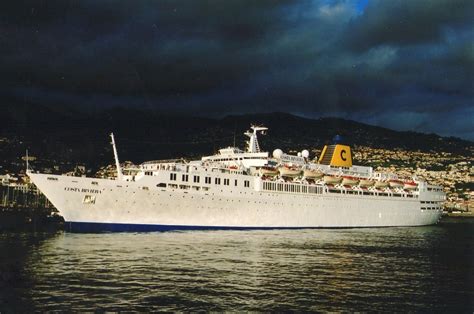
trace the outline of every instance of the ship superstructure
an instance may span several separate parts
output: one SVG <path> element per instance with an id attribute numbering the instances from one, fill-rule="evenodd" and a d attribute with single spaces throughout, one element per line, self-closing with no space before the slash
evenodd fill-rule
<path id="1" fill-rule="evenodd" d="M 325 147 L 317 163 L 309 160 L 309 152 L 305 150 L 295 155 L 285 154 L 281 149 L 275 149 L 271 155 L 267 152 L 262 152 L 258 140 L 258 135 L 267 131 L 266 127 L 252 126 L 250 131 L 245 133 L 249 138 L 245 151 L 235 147 L 222 148 L 217 154 L 193 161 L 175 160 L 147 161 L 134 170 L 121 169 L 113 134 L 112 139 L 117 170 L 116 180 L 43 174 L 28 172 L 32 180 L 64 217 L 67 229 L 73 231 L 84 231 L 169 230 L 176 229 L 309 228 L 414 226 L 434 224 L 439 220 L 445 195 L 441 187 L 430 185 L 426 182 L 415 178 L 401 179 L 393 174 L 377 173 L 370 167 L 352 165 L 352 156 L 350 147 L 338 141 Z"/>

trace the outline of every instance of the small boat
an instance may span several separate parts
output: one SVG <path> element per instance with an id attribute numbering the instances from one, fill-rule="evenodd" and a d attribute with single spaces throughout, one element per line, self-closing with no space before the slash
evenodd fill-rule
<path id="1" fill-rule="evenodd" d="M 301 174 L 301 170 L 297 168 L 284 166 L 282 166 L 278 168 L 278 170 L 281 176 L 290 177 L 295 177 Z"/>
<path id="2" fill-rule="evenodd" d="M 404 186 L 404 185 L 403 181 L 394 179 L 388 181 L 391 188 L 400 188 Z"/>
<path id="3" fill-rule="evenodd" d="M 415 190 L 418 186 L 418 184 L 416 182 L 412 181 L 406 181 L 408 182 L 404 182 L 404 189 L 407 190 Z"/>
<path id="4" fill-rule="evenodd" d="M 317 170 L 307 169 L 305 169 L 303 173 L 303 174 L 305 178 L 314 179 L 318 179 L 323 177 L 324 175 L 321 171 Z"/>
<path id="5" fill-rule="evenodd" d="M 359 183 L 359 179 L 355 177 L 347 176 L 343 176 L 342 183 L 343 185 L 354 186 L 352 185 L 357 185 Z"/>
<path id="6" fill-rule="evenodd" d="M 269 166 L 262 166 L 264 167 L 260 167 L 259 172 L 261 176 L 273 176 L 278 175 L 279 172 L 278 171 L 276 168 Z"/>
<path id="7" fill-rule="evenodd" d="M 385 188 L 389 186 L 389 183 L 385 181 L 376 181 L 375 184 L 375 188 L 382 189 L 380 188 Z"/>
<path id="8" fill-rule="evenodd" d="M 368 179 L 361 179 L 359 183 L 359 186 L 364 187 L 370 187 L 374 185 L 375 183 L 375 181 Z"/>
<path id="9" fill-rule="evenodd" d="M 329 175 L 325 175 L 323 179 L 326 184 L 339 184 L 342 180 L 343 179 L 342 177 L 338 177 Z"/>

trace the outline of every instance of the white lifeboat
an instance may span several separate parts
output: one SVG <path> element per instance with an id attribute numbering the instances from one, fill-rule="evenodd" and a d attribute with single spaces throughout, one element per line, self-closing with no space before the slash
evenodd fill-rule
<path id="1" fill-rule="evenodd" d="M 310 179 L 318 179 L 323 177 L 324 175 L 321 171 L 317 170 L 307 169 L 305 169 L 303 173 L 304 177 Z"/>
<path id="2" fill-rule="evenodd" d="M 326 184 L 339 184 L 342 180 L 344 178 L 330 175 L 325 175 L 323 179 Z"/>
<path id="3" fill-rule="evenodd" d="M 407 190 L 415 190 L 418 186 L 418 184 L 416 182 L 412 181 L 406 181 L 408 182 L 404 182 L 404 189 Z"/>
<path id="4" fill-rule="evenodd" d="M 285 166 L 282 166 L 278 168 L 278 170 L 281 176 L 290 177 L 295 177 L 301 174 L 301 170 L 297 168 Z"/>
<path id="5" fill-rule="evenodd" d="M 375 188 L 382 189 L 380 188 L 385 188 L 389 186 L 389 183 L 386 181 L 376 181 L 375 184 Z"/>
<path id="6" fill-rule="evenodd" d="M 347 176 L 343 176 L 342 183 L 344 185 L 353 186 L 358 184 L 359 183 L 359 179 L 355 177 Z"/>
<path id="7" fill-rule="evenodd" d="M 274 176 L 278 175 L 279 172 L 278 171 L 275 167 L 268 166 L 264 166 L 259 168 L 259 172 L 261 176 Z"/>
<path id="8" fill-rule="evenodd" d="M 370 187 L 374 185 L 375 183 L 375 181 L 368 179 L 361 179 L 359 183 L 359 186 L 364 187 Z"/>
<path id="9" fill-rule="evenodd" d="M 403 181 L 399 180 L 393 179 L 391 180 L 389 180 L 389 184 L 391 188 L 400 188 L 404 186 L 404 185 Z"/>

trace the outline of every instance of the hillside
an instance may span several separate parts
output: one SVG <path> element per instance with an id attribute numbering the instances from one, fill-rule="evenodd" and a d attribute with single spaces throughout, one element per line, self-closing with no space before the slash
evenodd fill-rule
<path id="1" fill-rule="evenodd" d="M 261 139 L 262 148 L 270 151 L 277 147 L 287 151 L 291 149 L 295 150 L 320 148 L 324 143 L 329 143 L 335 134 L 343 135 L 350 144 L 389 149 L 398 148 L 415 151 L 443 151 L 471 157 L 474 149 L 474 143 L 456 138 L 411 132 L 401 132 L 336 118 L 307 119 L 284 113 L 277 113 L 230 116 L 220 119 L 166 115 L 159 112 L 128 109 L 118 109 L 89 113 L 62 107 L 59 108 L 23 105 L 6 107 L 3 112 L 4 122 L 0 126 L 0 159 L 3 164 L 3 170 L 22 166 L 20 158 L 26 149 L 44 163 L 57 166 L 62 162 L 61 168 L 80 163 L 94 169 L 113 161 L 108 135 L 112 130 L 115 134 L 121 160 L 130 160 L 136 163 L 152 159 L 183 157 L 191 158 L 215 152 L 218 148 L 231 145 L 244 146 L 245 140 L 243 133 L 251 123 L 266 125 L 269 129 L 268 135 Z"/>

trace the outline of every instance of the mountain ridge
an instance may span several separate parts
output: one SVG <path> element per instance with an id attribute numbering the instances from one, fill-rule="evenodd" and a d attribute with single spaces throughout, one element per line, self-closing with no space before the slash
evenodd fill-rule
<path id="1" fill-rule="evenodd" d="M 268 135 L 261 138 L 261 146 L 266 150 L 271 151 L 277 147 L 286 151 L 319 148 L 328 143 L 337 134 L 344 136 L 350 144 L 377 148 L 394 149 L 398 148 L 414 151 L 444 151 L 471 157 L 474 150 L 474 143 L 464 139 L 407 131 L 398 131 L 344 119 L 331 117 L 311 119 L 280 112 L 253 114 L 231 115 L 218 119 L 169 114 L 165 114 L 155 111 L 125 108 L 110 109 L 92 113 L 38 106 L 32 107 L 25 106 L 4 109 L 4 122 L 0 126 L 0 136 L 7 140 L 0 142 L 0 161 L 6 164 L 19 158 L 27 148 L 33 155 L 52 162 L 81 163 L 94 168 L 110 163 L 112 159 L 109 134 L 112 130 L 115 134 L 121 160 L 130 160 L 136 163 L 152 159 L 185 157 L 192 158 L 212 154 L 222 147 L 236 145 L 240 147 L 244 146 L 246 138 L 243 134 L 249 127 L 251 123 L 262 124 L 269 128 Z"/>

